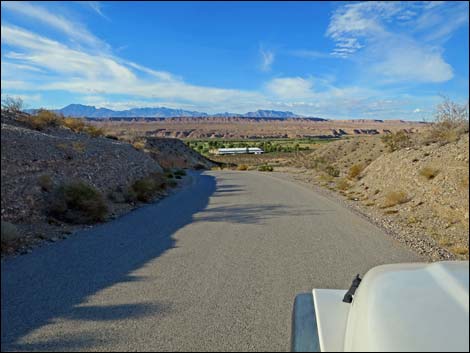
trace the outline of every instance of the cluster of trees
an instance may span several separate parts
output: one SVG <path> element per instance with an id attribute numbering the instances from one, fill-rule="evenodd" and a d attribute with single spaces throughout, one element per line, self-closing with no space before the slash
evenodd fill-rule
<path id="1" fill-rule="evenodd" d="M 222 148 L 237 148 L 254 147 L 258 147 L 262 149 L 265 153 L 276 152 L 294 152 L 304 150 L 308 150 L 308 147 L 302 147 L 297 143 L 286 144 L 278 143 L 270 141 L 254 142 L 232 141 L 212 140 L 207 141 L 187 141 L 188 146 L 196 150 L 201 153 L 206 154 L 211 150 Z"/>

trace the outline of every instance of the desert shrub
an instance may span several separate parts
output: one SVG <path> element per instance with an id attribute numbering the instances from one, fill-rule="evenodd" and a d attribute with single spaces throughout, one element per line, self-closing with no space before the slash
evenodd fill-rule
<path id="1" fill-rule="evenodd" d="M 426 166 L 419 171 L 419 174 L 429 180 L 434 179 L 439 173 L 440 172 L 439 169 L 428 166 Z"/>
<path id="2" fill-rule="evenodd" d="M 174 180 L 167 180 L 166 183 L 167 186 L 170 187 L 175 187 L 179 184 Z"/>
<path id="3" fill-rule="evenodd" d="M 198 163 L 196 164 L 195 164 L 193 168 L 196 170 L 203 170 L 207 168 L 203 165 L 199 163 Z"/>
<path id="4" fill-rule="evenodd" d="M 262 165 L 258 167 L 258 171 L 264 171 L 271 172 L 273 171 L 273 167 L 269 165 Z"/>
<path id="5" fill-rule="evenodd" d="M 104 220 L 108 210 L 104 199 L 100 191 L 89 185 L 81 181 L 66 183 L 58 187 L 52 195 L 49 201 L 49 207 L 48 212 L 50 216 L 67 222 L 79 224 L 82 223 L 96 223 Z"/>
<path id="6" fill-rule="evenodd" d="M 344 178 L 340 178 L 336 183 L 336 189 L 344 191 L 345 190 L 349 189 L 351 186 L 348 181 Z"/>
<path id="7" fill-rule="evenodd" d="M 98 128 L 92 125 L 86 125 L 84 132 L 91 136 L 92 137 L 99 137 L 104 135 L 104 130 L 100 128 Z"/>
<path id="8" fill-rule="evenodd" d="M 138 150 L 142 150 L 144 149 L 146 145 L 146 141 L 142 140 L 137 140 L 139 141 L 134 141 L 132 144 L 133 147 Z"/>
<path id="9" fill-rule="evenodd" d="M 248 170 L 248 166 L 244 164 L 240 164 L 242 165 L 238 165 L 237 170 L 241 171 L 245 171 Z"/>
<path id="10" fill-rule="evenodd" d="M 78 153 L 84 153 L 86 149 L 86 144 L 82 142 L 80 142 L 76 141 L 72 143 L 72 149 Z"/>
<path id="11" fill-rule="evenodd" d="M 325 167 L 324 171 L 329 175 L 333 177 L 339 177 L 340 173 L 340 171 L 336 168 L 333 166 L 329 165 Z"/>
<path id="12" fill-rule="evenodd" d="M 469 106 L 468 102 L 465 104 L 459 104 L 450 100 L 449 98 L 443 96 L 443 102 L 437 106 L 435 114 L 435 121 L 428 133 L 425 139 L 425 143 L 436 142 L 443 144 L 445 144 L 456 141 L 464 134 L 469 133 Z"/>
<path id="13" fill-rule="evenodd" d="M 454 254 L 461 255 L 467 255 L 469 254 L 469 250 L 467 246 L 455 246 L 450 249 Z"/>
<path id="14" fill-rule="evenodd" d="M 179 169 L 175 171 L 174 174 L 176 176 L 184 176 L 186 175 L 186 171 L 182 169 Z"/>
<path id="15" fill-rule="evenodd" d="M 53 185 L 54 187 L 53 181 L 50 175 L 46 174 L 45 174 L 38 177 L 38 183 L 42 190 L 45 191 L 49 192 L 53 190 Z"/>
<path id="16" fill-rule="evenodd" d="M 137 200 L 143 202 L 150 202 L 154 198 L 157 193 L 165 188 L 165 184 L 161 176 L 156 174 L 153 174 L 142 178 L 136 181 L 132 184 L 131 188 L 134 193 Z"/>
<path id="17" fill-rule="evenodd" d="M 121 189 L 123 188 L 117 188 L 114 190 L 110 190 L 112 191 L 108 192 L 107 196 L 109 200 L 115 203 L 124 203 L 127 201 L 124 190 Z"/>
<path id="18" fill-rule="evenodd" d="M 11 245 L 17 242 L 21 239 L 21 235 L 17 228 L 14 224 L 5 221 L 1 221 L 1 243 L 2 247 L 5 246 Z"/>
<path id="19" fill-rule="evenodd" d="M 349 178 L 353 179 L 359 177 L 362 172 L 365 168 L 363 164 L 354 164 L 354 165 L 350 167 L 349 172 L 348 174 Z"/>
<path id="20" fill-rule="evenodd" d="M 385 196 L 385 200 L 383 206 L 383 208 L 391 207 L 408 202 L 410 199 L 406 193 L 407 192 L 401 191 L 391 191 L 393 192 L 388 192 Z"/>
<path id="21" fill-rule="evenodd" d="M 23 101 L 20 97 L 16 97 L 6 96 L 1 102 L 1 110 L 9 112 L 14 113 L 20 112 L 23 108 Z"/>
<path id="22" fill-rule="evenodd" d="M 64 118 L 63 122 L 64 126 L 65 126 L 75 132 L 82 132 L 84 129 L 86 125 L 83 119 L 76 118 L 72 118 L 68 117 L 70 118 Z"/>
<path id="23" fill-rule="evenodd" d="M 49 127 L 55 127 L 59 126 L 63 124 L 63 118 L 59 115 L 53 112 L 44 109 L 40 109 L 35 115 L 32 115 L 21 117 L 20 121 L 24 122 L 27 125 L 31 128 L 35 130 L 41 131 Z"/>
<path id="24" fill-rule="evenodd" d="M 394 133 L 383 135 L 381 139 L 388 149 L 391 152 L 404 148 L 411 146 L 412 142 L 410 137 L 408 133 L 405 131 L 401 130 Z"/>

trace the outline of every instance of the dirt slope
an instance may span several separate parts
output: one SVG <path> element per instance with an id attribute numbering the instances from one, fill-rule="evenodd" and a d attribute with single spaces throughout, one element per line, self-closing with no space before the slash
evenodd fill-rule
<path id="1" fill-rule="evenodd" d="M 145 149 L 149 151 L 150 155 L 164 168 L 181 168 L 204 169 L 209 169 L 217 164 L 206 158 L 187 146 L 184 142 L 178 139 L 170 138 L 159 138 L 153 137 L 151 138 L 146 138 Z"/>
<path id="2" fill-rule="evenodd" d="M 406 226 L 410 234 L 429 236 L 440 245 L 458 254 L 468 252 L 469 210 L 469 138 L 467 134 L 457 142 L 445 145 L 433 144 L 416 148 L 409 148 L 380 156 L 364 170 L 363 177 L 353 190 L 359 192 L 370 202 L 375 202 L 378 207 L 384 207 L 392 192 L 404 194 L 406 202 L 388 207 L 386 211 L 395 221 Z"/>
<path id="3" fill-rule="evenodd" d="M 412 247 L 419 253 L 424 254 L 433 259 L 468 258 L 469 206 L 469 134 L 464 134 L 458 140 L 447 143 L 417 143 L 422 136 L 416 135 L 412 137 L 413 144 L 390 153 L 380 137 L 370 137 L 336 141 L 322 146 L 302 161 L 295 161 L 299 165 L 303 164 L 305 172 L 298 178 L 323 186 L 344 196 L 346 202 L 357 208 L 394 233 L 399 239 Z"/>
<path id="4" fill-rule="evenodd" d="M 2 220 L 14 222 L 28 222 L 44 218 L 43 209 L 44 195 L 39 184 L 39 177 L 47 175 L 54 185 L 73 180 L 84 180 L 105 194 L 111 190 L 129 185 L 133 181 L 151 173 L 162 172 L 161 166 L 148 155 L 137 150 L 130 145 L 126 143 L 102 137 L 93 138 L 86 134 L 75 133 L 65 128 L 53 128 L 46 131 L 35 131 L 13 119 L 2 115 L 1 138 L 2 143 L 1 154 L 1 193 Z"/>

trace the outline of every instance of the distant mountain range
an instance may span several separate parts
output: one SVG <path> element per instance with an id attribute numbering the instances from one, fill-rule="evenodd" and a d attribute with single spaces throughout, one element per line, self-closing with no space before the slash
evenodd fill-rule
<path id="1" fill-rule="evenodd" d="M 184 117 L 240 117 L 263 118 L 277 118 L 281 119 L 286 118 L 306 118 L 288 111 L 260 110 L 243 114 L 227 113 L 229 112 L 213 114 L 211 115 L 203 112 L 191 111 L 179 109 L 174 109 L 163 107 L 152 108 L 148 107 L 131 109 L 119 111 L 103 108 L 96 108 L 95 106 L 91 106 L 79 104 L 71 104 L 61 109 L 53 110 L 66 116 L 82 117 L 95 118 L 108 118 L 112 117 L 125 118 L 154 117 L 159 118 Z M 34 113 L 38 109 L 29 109 L 25 111 L 29 113 Z M 315 118 L 319 120 L 325 120 L 327 119 Z"/>

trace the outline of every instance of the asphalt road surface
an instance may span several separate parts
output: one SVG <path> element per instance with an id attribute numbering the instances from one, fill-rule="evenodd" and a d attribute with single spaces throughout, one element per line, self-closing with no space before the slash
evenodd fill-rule
<path id="1" fill-rule="evenodd" d="M 310 291 L 313 287 L 330 288 L 348 288 L 355 273 L 363 274 L 372 267 L 384 263 L 417 261 L 418 257 L 392 240 L 379 229 L 340 205 L 300 185 L 267 174 L 251 172 L 222 171 L 195 174 L 189 186 L 158 203 L 145 206 L 111 222 L 77 233 L 65 240 L 36 249 L 30 254 L 2 261 L 1 298 L 2 350 L 107 351 L 215 351 L 285 351 L 289 349 L 292 304 L 296 293 Z"/>

